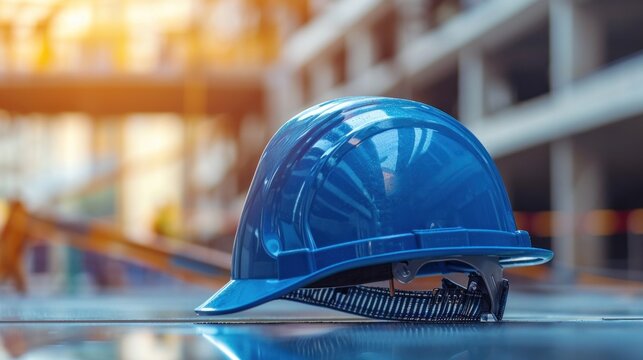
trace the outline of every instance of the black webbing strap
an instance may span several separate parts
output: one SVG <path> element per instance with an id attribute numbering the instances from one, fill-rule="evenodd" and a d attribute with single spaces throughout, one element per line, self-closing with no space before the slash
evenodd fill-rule
<path id="1" fill-rule="evenodd" d="M 438 288 L 431 291 L 413 291 L 395 290 L 394 295 L 390 294 L 389 289 L 361 286 L 356 286 L 333 288 L 301 288 L 282 297 L 284 299 L 321 306 L 345 312 L 377 319 L 405 321 L 432 322 L 462 322 L 479 321 L 483 313 L 488 312 L 489 306 L 486 295 L 479 289 L 468 289 L 444 279 L 442 288 Z M 507 300 L 505 295 L 503 300 Z"/>

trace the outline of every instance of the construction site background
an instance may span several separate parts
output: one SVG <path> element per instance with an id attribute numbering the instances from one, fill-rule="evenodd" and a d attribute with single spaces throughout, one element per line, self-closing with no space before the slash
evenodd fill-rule
<path id="1" fill-rule="evenodd" d="M 514 274 L 531 280 L 636 285 L 643 280 L 643 52 L 643 2 L 632 0 L 406 0 L 190 0 L 16 0 L 0 2 L 0 193 L 1 201 L 0 292 L 89 292 L 145 286 L 182 286 L 186 282 L 217 287 L 227 278 L 232 243 L 244 198 L 262 149 L 279 125 L 308 106 L 338 96 L 375 95 L 411 98 L 438 107 L 459 119 L 477 135 L 495 158 L 506 184 L 519 228 L 530 231 L 534 246 L 554 249 L 556 257 L 551 266 Z"/>

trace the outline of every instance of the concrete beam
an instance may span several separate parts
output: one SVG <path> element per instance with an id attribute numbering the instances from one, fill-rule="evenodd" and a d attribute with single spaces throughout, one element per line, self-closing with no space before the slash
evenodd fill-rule
<path id="1" fill-rule="evenodd" d="M 445 68 L 457 62 L 457 53 L 465 47 L 472 45 L 480 46 L 487 48 L 498 46 L 528 30 L 531 24 L 535 24 L 546 17 L 547 11 L 547 2 L 539 0 L 494 0 L 482 3 L 468 11 L 461 14 L 449 21 L 439 28 L 419 38 L 407 47 L 398 55 L 397 60 L 400 68 L 404 70 L 404 77 L 411 79 L 418 79 L 424 82 L 431 81 L 434 76 L 439 76 Z"/>
<path id="2" fill-rule="evenodd" d="M 287 41 L 282 50 L 281 61 L 291 67 L 297 69 L 307 65 L 321 55 L 326 54 L 335 47 L 342 45 L 345 35 L 358 28 L 365 26 L 392 7 L 393 2 L 385 0 L 342 0 L 328 6 L 324 13 L 314 19 L 307 25 L 300 29 Z"/>
<path id="3" fill-rule="evenodd" d="M 643 76 L 643 54 L 589 76 L 569 85 L 564 92 L 550 94 L 500 112 L 484 120 L 484 125 L 470 127 L 493 156 L 502 156 L 540 144 L 563 138 L 643 113 Z"/>
<path id="4" fill-rule="evenodd" d="M 0 78 L 0 109 L 18 113 L 43 113 L 84 112 L 96 115 L 114 115 L 137 112 L 162 112 L 185 113 L 194 111 L 189 95 L 196 89 L 190 84 L 189 79 L 183 76 L 130 76 L 60 75 L 54 76 L 30 75 L 6 77 Z M 204 75 L 198 89 L 205 92 L 201 111 L 208 114 L 222 114 L 241 115 L 249 113 L 264 113 L 264 90 L 263 79 L 259 76 Z"/>

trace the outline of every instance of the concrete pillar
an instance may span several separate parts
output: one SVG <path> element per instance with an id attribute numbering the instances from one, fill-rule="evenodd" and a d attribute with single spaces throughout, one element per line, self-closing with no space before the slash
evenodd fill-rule
<path id="1" fill-rule="evenodd" d="M 575 224 L 573 220 L 574 212 L 574 171 L 573 146 L 571 140 L 567 139 L 552 143 L 550 151 L 551 161 L 551 198 L 552 210 L 554 211 L 553 228 L 552 249 L 555 254 L 553 262 L 557 277 L 563 282 L 571 282 L 574 268 L 576 263 L 576 256 L 574 248 L 575 238 Z"/>
<path id="2" fill-rule="evenodd" d="M 311 82 L 310 80 L 312 102 L 317 102 L 321 101 L 323 96 L 332 88 L 335 83 L 335 73 L 332 62 L 328 59 L 321 59 L 312 63 L 311 63 L 309 71 Z"/>
<path id="3" fill-rule="evenodd" d="M 305 101 L 304 94 L 311 89 L 304 89 L 303 73 L 306 69 L 297 71 L 286 65 L 277 65 L 268 72 L 265 83 L 266 89 L 266 113 L 268 125 L 268 132 L 273 133 L 286 121 L 295 114 L 303 109 Z"/>
<path id="4" fill-rule="evenodd" d="M 552 247 L 555 253 L 554 264 L 559 280 L 566 282 L 573 280 L 574 269 L 581 267 L 601 267 L 604 257 L 604 245 L 601 239 L 584 235 L 579 227 L 579 217 L 590 210 L 604 207 L 604 180 L 600 157 L 593 153 L 588 147 L 583 146 L 577 140 L 567 139 L 562 139 L 551 144 L 551 201 L 554 214 Z"/>
<path id="5" fill-rule="evenodd" d="M 482 112 L 485 114 L 492 114 L 509 107 L 516 102 L 514 92 L 508 80 L 501 72 L 497 65 L 486 63 L 484 70 L 484 91 L 482 95 L 483 101 Z"/>
<path id="6" fill-rule="evenodd" d="M 458 110 L 460 119 L 467 124 L 478 124 L 481 120 L 484 114 L 484 96 L 485 92 L 484 85 L 484 62 L 481 51 L 477 48 L 465 48 L 459 55 L 458 68 L 459 74 L 458 81 L 459 97 Z"/>
<path id="7" fill-rule="evenodd" d="M 553 90 L 561 89 L 572 82 L 599 67 L 603 60 L 603 45 L 601 35 L 603 29 L 599 20 L 584 4 L 571 0 L 551 0 L 550 13 L 550 63 L 550 79 Z"/>
<path id="8" fill-rule="evenodd" d="M 425 0 L 397 0 L 396 5 L 400 17 L 398 33 L 398 43 L 401 49 L 402 48 L 424 34 L 428 29 L 428 23 L 426 17 L 425 4 Z"/>
<path id="9" fill-rule="evenodd" d="M 564 139 L 553 143 L 551 147 L 552 205 L 557 214 L 554 221 L 554 234 L 552 245 L 556 254 L 554 262 L 560 280 L 570 280 L 574 268 L 583 267 L 601 267 L 605 254 L 605 245 L 601 238 L 584 235 L 580 230 L 578 224 L 578 217 L 589 210 L 603 208 L 605 204 L 604 193 L 604 177 L 600 157 L 591 150 L 592 146 L 584 146 L 577 140 Z M 587 74 L 601 65 L 604 51 L 601 36 L 602 26 L 596 14 L 590 11 L 589 5 L 571 0 L 550 0 L 550 81 L 554 92 L 563 91 L 577 79 Z"/>
<path id="10" fill-rule="evenodd" d="M 357 78 L 373 65 L 375 60 L 375 51 L 373 35 L 366 29 L 358 29 L 347 34 L 346 42 L 347 68 L 347 77 L 349 82 Z"/>

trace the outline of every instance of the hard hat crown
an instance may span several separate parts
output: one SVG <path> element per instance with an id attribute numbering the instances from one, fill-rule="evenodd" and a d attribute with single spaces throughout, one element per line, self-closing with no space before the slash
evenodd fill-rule
<path id="1" fill-rule="evenodd" d="M 356 97 L 333 100 L 308 109 L 286 122 L 270 141 L 262 155 L 246 200 L 235 239 L 232 281 L 258 284 L 274 298 L 295 288 L 346 270 L 418 258 L 480 255 L 497 257 L 503 266 L 528 265 L 546 262 L 552 253 L 531 247 L 528 233 L 517 230 L 503 183 L 489 154 L 471 132 L 448 115 L 432 107 L 408 100 L 374 97 Z"/>

